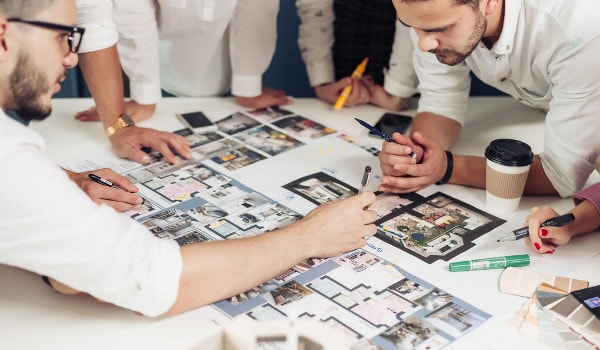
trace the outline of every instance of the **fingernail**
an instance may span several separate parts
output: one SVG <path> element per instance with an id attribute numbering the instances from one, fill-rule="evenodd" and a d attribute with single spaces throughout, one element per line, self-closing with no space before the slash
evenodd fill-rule
<path id="1" fill-rule="evenodd" d="M 144 155 L 141 160 L 141 163 L 145 164 L 146 163 L 150 162 L 150 157 L 146 155 Z"/>
<path id="2" fill-rule="evenodd" d="M 554 250 L 549 250 L 544 253 L 545 254 L 553 254 L 554 252 Z"/>
<path id="3" fill-rule="evenodd" d="M 144 198 L 140 197 L 138 197 L 136 201 L 136 204 L 143 204 L 144 202 Z"/>
<path id="4" fill-rule="evenodd" d="M 541 247 L 539 243 L 534 243 L 534 245 L 536 249 L 536 250 L 540 250 Z"/>
<path id="5" fill-rule="evenodd" d="M 541 235 L 542 237 L 546 237 L 548 233 L 547 229 L 543 228 L 542 230 L 541 228 Z"/>

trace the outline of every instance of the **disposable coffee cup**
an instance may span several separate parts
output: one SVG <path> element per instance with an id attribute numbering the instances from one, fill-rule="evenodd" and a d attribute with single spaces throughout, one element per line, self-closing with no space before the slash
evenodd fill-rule
<path id="1" fill-rule="evenodd" d="M 524 142 L 512 139 L 498 139 L 491 142 L 485 151 L 486 163 L 486 204 L 488 208 L 496 211 L 507 212 L 515 211 L 518 207 L 520 200 L 522 196 L 530 167 L 534 157 L 531 147 Z"/>

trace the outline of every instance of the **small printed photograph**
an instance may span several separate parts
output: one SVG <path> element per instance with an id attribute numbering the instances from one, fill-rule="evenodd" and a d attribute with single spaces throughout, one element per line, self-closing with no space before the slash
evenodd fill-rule
<path id="1" fill-rule="evenodd" d="M 414 300 L 414 302 L 420 305 L 426 309 L 432 311 L 437 309 L 451 302 L 453 298 L 453 296 L 436 288 L 430 292 L 423 296 Z"/>
<path id="2" fill-rule="evenodd" d="M 301 299 L 308 295 L 312 294 L 312 291 L 301 284 L 295 281 L 291 281 L 277 288 L 271 292 L 272 297 L 277 305 L 285 305 L 290 303 Z"/>
<path id="3" fill-rule="evenodd" d="M 233 139 L 224 138 L 195 148 L 194 151 L 205 156 L 205 157 L 210 158 L 216 155 L 230 150 L 239 148 L 244 145 L 238 141 Z"/>
<path id="4" fill-rule="evenodd" d="M 295 114 L 288 110 L 282 108 L 276 105 L 270 107 L 253 110 L 246 112 L 249 114 L 264 122 L 269 122 L 274 119 L 284 116 Z"/>
<path id="5" fill-rule="evenodd" d="M 358 193 L 357 189 L 340 181 L 325 173 L 321 172 L 306 176 L 285 185 L 283 187 L 293 192 L 317 205 L 349 197 Z"/>
<path id="6" fill-rule="evenodd" d="M 244 142 L 246 145 L 251 146 L 264 152 L 272 156 L 274 156 L 288 150 L 289 150 L 305 144 L 291 136 L 271 128 L 271 127 L 263 125 L 239 133 L 234 137 Z"/>
<path id="7" fill-rule="evenodd" d="M 411 316 L 403 320 L 399 323 L 380 334 L 383 339 L 392 344 L 395 348 L 404 350 L 413 349 L 441 349 L 451 341 L 440 335 L 439 330 L 423 321 L 420 319 Z"/>
<path id="8" fill-rule="evenodd" d="M 201 205 L 191 209 L 186 212 L 196 220 L 202 225 L 207 225 L 213 222 L 221 219 L 227 216 L 228 214 L 225 210 L 211 203 L 208 202 Z"/>
<path id="9" fill-rule="evenodd" d="M 457 339 L 467 332 L 484 323 L 490 316 L 486 314 L 481 314 L 476 311 L 463 306 L 458 305 L 455 303 L 448 303 L 446 306 L 426 316 L 426 320 L 436 327 Z"/>
<path id="10" fill-rule="evenodd" d="M 315 139 L 337 132 L 335 130 L 313 121 L 302 116 L 290 116 L 274 122 L 272 124 L 300 138 Z"/>
<path id="11" fill-rule="evenodd" d="M 266 157 L 260 154 L 245 147 L 242 148 L 231 150 L 224 153 L 218 156 L 213 156 L 211 160 L 220 165 L 231 171 L 237 170 L 246 166 L 257 162 L 261 160 L 266 159 Z"/>
<path id="12" fill-rule="evenodd" d="M 427 294 L 430 290 L 416 282 L 407 278 L 405 278 L 388 287 L 389 290 L 400 295 L 405 298 L 412 301 L 423 296 Z"/>
<path id="13" fill-rule="evenodd" d="M 193 219 L 187 214 L 178 209 L 171 208 L 150 216 L 146 220 L 141 222 L 145 226 L 157 237 L 160 238 L 175 239 L 179 237 L 184 236 L 193 231 L 197 231 L 193 224 Z"/>
<path id="14" fill-rule="evenodd" d="M 256 120 L 240 112 L 237 112 L 216 122 L 219 130 L 220 131 L 229 135 L 232 135 L 245 130 L 258 126 L 260 123 Z"/>
<path id="15" fill-rule="evenodd" d="M 213 238 L 201 231 L 196 229 L 176 238 L 177 243 L 181 246 L 205 242 L 213 240 Z"/>
<path id="16" fill-rule="evenodd" d="M 195 133 L 192 129 L 187 128 L 185 129 L 178 130 L 173 133 L 175 133 L 185 137 L 190 143 L 192 149 L 203 145 L 223 138 L 223 136 L 215 132 Z"/>
<path id="17" fill-rule="evenodd" d="M 380 262 L 382 260 L 374 256 L 361 249 L 359 249 L 343 255 L 336 258 L 335 259 L 340 265 L 350 269 L 356 272 L 361 272 L 366 270 L 370 267 Z"/>

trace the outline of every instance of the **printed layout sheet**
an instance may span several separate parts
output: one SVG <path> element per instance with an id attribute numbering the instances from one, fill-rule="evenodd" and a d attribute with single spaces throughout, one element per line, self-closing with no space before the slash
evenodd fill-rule
<path id="1" fill-rule="evenodd" d="M 285 109 L 273 107 L 247 112 L 237 112 L 216 122 L 219 131 L 197 134 L 186 128 L 175 132 L 191 140 L 195 158 L 171 166 L 155 151 L 148 149 L 153 162 L 143 166 L 132 162 L 109 159 L 89 161 L 84 157 L 62 166 L 76 171 L 89 170 L 103 166 L 102 161 L 134 182 L 145 202 L 125 214 L 142 223 L 157 237 L 176 240 L 180 245 L 254 236 L 292 224 L 317 205 L 356 194 L 358 189 L 348 184 L 362 175 L 365 164 L 377 165 L 377 149 L 356 143 L 348 136 Z M 264 284 L 211 306 L 230 317 L 270 320 L 286 318 L 291 309 L 301 318 L 316 319 L 347 334 L 348 346 L 358 348 L 403 349 L 416 348 L 439 349 L 468 333 L 489 319 L 490 315 L 367 250 L 359 249 L 332 258 L 305 260 Z M 439 191 L 427 197 L 416 194 L 396 195 L 377 193 L 377 200 L 370 208 L 378 213 L 378 238 L 428 263 L 441 259 L 446 261 L 474 246 L 473 240 L 505 222 Z"/>

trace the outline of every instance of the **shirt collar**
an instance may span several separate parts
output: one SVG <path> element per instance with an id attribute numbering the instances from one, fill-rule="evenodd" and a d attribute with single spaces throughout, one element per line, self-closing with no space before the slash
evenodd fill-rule
<path id="1" fill-rule="evenodd" d="M 504 20 L 502 30 L 499 38 L 492 48 L 493 52 L 498 55 L 503 55 L 511 53 L 514 47 L 514 43 L 521 11 L 522 11 L 522 0 L 504 0 Z"/>

